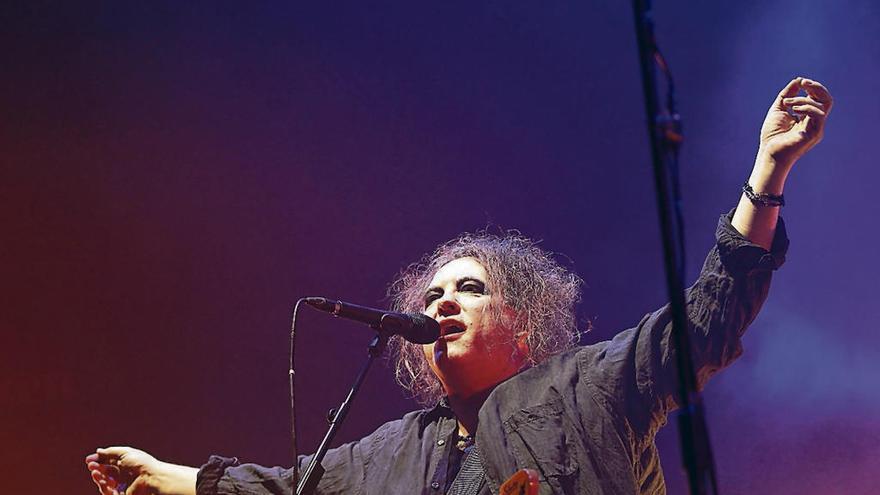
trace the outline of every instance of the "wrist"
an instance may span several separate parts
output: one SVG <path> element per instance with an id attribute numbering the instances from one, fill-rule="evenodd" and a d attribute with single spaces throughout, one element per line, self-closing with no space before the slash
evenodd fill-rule
<path id="1" fill-rule="evenodd" d="M 170 495 L 196 495 L 196 485 L 198 469 L 193 467 L 162 462 L 162 465 L 157 474 L 154 481 L 154 486 L 158 489 L 158 493 Z"/>
<path id="2" fill-rule="evenodd" d="M 748 184 L 752 187 L 755 192 L 767 194 L 779 195 L 783 193 L 785 182 L 794 162 L 785 161 L 774 157 L 760 149 L 759 151 L 753 169 L 748 179 Z"/>

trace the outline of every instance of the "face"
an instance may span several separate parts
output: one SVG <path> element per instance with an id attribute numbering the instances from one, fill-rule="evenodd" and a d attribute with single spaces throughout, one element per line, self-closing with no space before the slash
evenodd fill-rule
<path id="1" fill-rule="evenodd" d="M 454 259 L 438 270 L 425 293 L 425 314 L 437 320 L 441 327 L 441 337 L 433 344 L 423 346 L 425 356 L 434 372 L 440 379 L 449 395 L 467 395 L 484 390 L 512 376 L 520 369 L 523 362 L 523 355 L 514 344 L 512 332 L 492 319 L 489 308 L 494 296 L 488 286 L 488 275 L 483 265 L 473 258 Z"/>

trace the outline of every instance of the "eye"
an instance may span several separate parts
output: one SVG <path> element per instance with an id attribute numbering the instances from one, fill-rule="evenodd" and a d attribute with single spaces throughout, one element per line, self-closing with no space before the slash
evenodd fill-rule
<path id="1" fill-rule="evenodd" d="M 431 305 L 434 301 L 440 298 L 442 294 L 438 291 L 433 291 L 426 293 L 424 300 L 424 304 L 426 308 Z"/>
<path id="2" fill-rule="evenodd" d="M 465 292 L 470 292 L 482 294 L 485 292 L 485 288 L 483 284 L 477 281 L 473 281 L 469 280 L 464 282 L 460 285 L 459 290 Z"/>

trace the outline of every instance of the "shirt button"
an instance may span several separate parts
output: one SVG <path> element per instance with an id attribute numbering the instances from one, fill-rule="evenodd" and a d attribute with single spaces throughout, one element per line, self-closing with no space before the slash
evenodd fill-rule
<path id="1" fill-rule="evenodd" d="M 440 484 L 436 481 L 431 483 L 431 488 L 436 490 L 440 488 Z"/>
<path id="2" fill-rule="evenodd" d="M 437 445 L 440 446 L 442 446 L 446 444 L 445 440 L 441 439 L 437 441 Z"/>

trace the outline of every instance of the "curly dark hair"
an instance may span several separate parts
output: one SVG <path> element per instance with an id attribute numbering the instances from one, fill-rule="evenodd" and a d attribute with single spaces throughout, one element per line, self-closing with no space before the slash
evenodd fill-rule
<path id="1" fill-rule="evenodd" d="M 495 296 L 489 306 L 490 316 L 495 322 L 501 322 L 503 307 L 513 309 L 516 316 L 509 323 L 512 337 L 525 335 L 528 351 L 527 366 L 538 364 L 550 357 L 578 344 L 580 335 L 575 322 L 574 307 L 580 299 L 581 278 L 561 266 L 550 253 L 538 247 L 536 242 L 513 230 L 497 234 L 481 231 L 474 233 L 466 233 L 440 246 L 431 254 L 403 269 L 389 287 L 388 292 L 394 310 L 402 312 L 421 312 L 424 308 L 424 294 L 435 273 L 444 265 L 455 259 L 470 257 L 481 263 L 488 273 L 487 288 Z M 397 382 L 411 393 L 422 406 L 434 405 L 443 395 L 442 385 L 431 369 L 424 355 L 422 347 L 395 336 L 389 343 Z"/>

